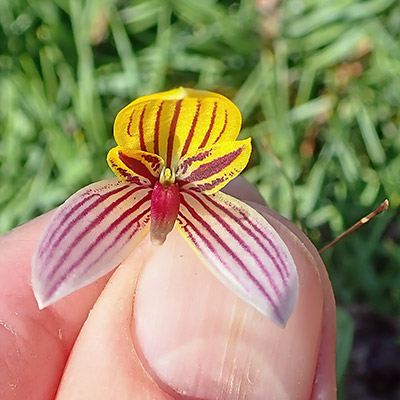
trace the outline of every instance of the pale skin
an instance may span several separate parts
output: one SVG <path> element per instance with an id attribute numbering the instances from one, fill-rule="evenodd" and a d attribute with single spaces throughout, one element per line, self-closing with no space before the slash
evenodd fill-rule
<path id="1" fill-rule="evenodd" d="M 336 398 L 334 364 L 335 330 L 335 307 L 330 283 L 324 266 L 316 250 L 304 235 L 292 224 L 266 207 L 252 204 L 276 229 L 290 250 L 298 269 L 300 287 L 298 303 L 285 328 L 281 329 L 233 294 L 212 275 L 174 229 L 163 246 L 153 248 L 147 238 L 114 272 L 41 311 L 37 307 L 30 283 L 30 265 L 32 254 L 40 234 L 49 220 L 50 212 L 0 237 L 0 399 L 64 400 L 85 399 L 149 399 L 153 400 L 176 399 L 243 399 L 332 400 Z M 259 195 L 244 181 L 236 181 L 229 184 L 228 192 L 247 201 L 261 202 Z"/>

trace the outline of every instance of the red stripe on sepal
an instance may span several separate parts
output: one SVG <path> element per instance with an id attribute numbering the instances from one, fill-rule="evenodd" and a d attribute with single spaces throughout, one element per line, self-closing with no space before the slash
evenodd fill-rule
<path id="1" fill-rule="evenodd" d="M 199 147 L 200 148 L 205 147 L 207 144 L 214 126 L 215 121 L 217 113 L 218 103 L 219 102 L 214 102 L 214 105 L 212 113 L 209 127 L 206 133 L 205 134 L 203 139 Z"/>
<path id="2" fill-rule="evenodd" d="M 197 106 L 195 114 L 193 118 L 191 127 L 187 137 L 181 153 L 181 157 L 185 156 L 192 142 L 194 134 L 198 120 L 199 114 L 200 113 L 201 101 L 197 99 Z"/>
<path id="3" fill-rule="evenodd" d="M 166 166 L 169 168 L 171 165 L 172 160 L 173 156 L 174 146 L 175 136 L 175 132 L 177 125 L 180 112 L 183 100 L 178 100 L 175 104 L 175 109 L 171 122 L 168 139 L 167 145 L 167 149 Z"/>

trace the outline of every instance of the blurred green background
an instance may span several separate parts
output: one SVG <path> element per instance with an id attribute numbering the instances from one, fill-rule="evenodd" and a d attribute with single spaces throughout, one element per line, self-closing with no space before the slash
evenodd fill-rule
<path id="1" fill-rule="evenodd" d="M 105 162 L 106 152 L 113 146 L 112 123 L 117 111 L 138 96 L 179 86 L 195 87 L 219 92 L 232 99 L 241 109 L 244 119 L 243 137 L 253 136 L 254 152 L 245 176 L 257 185 L 270 206 L 301 226 L 319 249 L 387 198 L 390 202 L 390 210 L 323 254 L 339 305 L 338 370 L 339 393 L 342 398 L 391 399 L 393 394 L 377 397 L 354 397 L 352 379 L 345 379 L 346 366 L 351 358 L 353 376 L 357 361 L 351 354 L 354 333 L 360 330 L 358 307 L 386 318 L 394 333 L 390 336 L 395 350 L 399 334 L 397 322 L 400 314 L 400 226 L 399 222 L 400 182 L 400 2 L 395 0 L 254 0 L 232 1 L 196 0 L 88 0 L 2 0 L 0 7 L 0 234 L 58 205 L 82 186 L 112 175 Z"/>

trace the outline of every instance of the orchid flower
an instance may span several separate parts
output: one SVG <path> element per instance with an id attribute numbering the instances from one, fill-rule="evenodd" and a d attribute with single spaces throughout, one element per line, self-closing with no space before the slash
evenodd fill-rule
<path id="1" fill-rule="evenodd" d="M 87 285 L 115 268 L 149 233 L 152 245 L 162 245 L 175 226 L 207 267 L 231 290 L 283 328 L 294 308 L 298 292 L 298 279 L 295 264 L 284 242 L 266 220 L 248 205 L 220 191 L 227 183 L 238 175 L 247 165 L 251 151 L 250 139 L 236 141 L 241 125 L 241 115 L 236 106 L 226 98 L 216 93 L 181 88 L 175 90 L 146 96 L 133 101 L 119 112 L 114 123 L 114 134 L 117 146 L 111 149 L 107 158 L 109 165 L 117 177 L 89 185 L 71 196 L 55 213 L 38 243 L 32 261 L 32 285 L 40 308 L 44 308 L 77 289 Z"/>

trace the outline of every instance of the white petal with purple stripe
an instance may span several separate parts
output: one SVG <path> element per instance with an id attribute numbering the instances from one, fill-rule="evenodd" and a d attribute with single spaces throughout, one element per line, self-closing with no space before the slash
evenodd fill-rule
<path id="1" fill-rule="evenodd" d="M 178 226 L 182 234 L 192 247 L 197 251 L 217 277 L 239 296 L 282 327 L 285 325 L 294 308 L 298 294 L 298 277 L 294 262 L 286 246 L 278 234 L 262 216 L 246 204 L 221 192 L 211 195 L 202 194 L 193 190 L 182 193 L 180 212 L 178 216 Z"/>
<path id="2" fill-rule="evenodd" d="M 133 184 L 127 185 L 122 182 L 118 178 L 114 178 L 92 184 L 82 189 L 69 198 L 65 203 L 58 208 L 39 241 L 33 257 L 32 270 L 32 284 L 39 307 L 43 308 L 81 287 L 85 286 L 107 273 L 118 265 L 137 245 L 146 235 L 149 230 L 151 192 L 150 188 Z"/>

